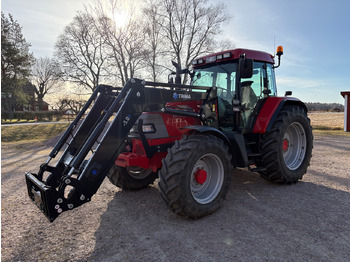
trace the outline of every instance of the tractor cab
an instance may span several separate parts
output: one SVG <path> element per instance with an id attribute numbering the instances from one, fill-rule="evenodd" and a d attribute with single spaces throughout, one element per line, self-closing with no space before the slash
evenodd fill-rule
<path id="1" fill-rule="evenodd" d="M 219 126 L 222 130 L 235 129 L 239 126 L 243 131 L 247 130 L 251 127 L 255 107 L 265 98 L 271 96 L 277 96 L 274 69 L 274 57 L 268 53 L 245 49 L 235 49 L 218 53 L 197 59 L 192 62 L 194 71 L 191 85 L 196 86 L 213 86 L 217 87 L 218 102 L 218 114 Z"/>

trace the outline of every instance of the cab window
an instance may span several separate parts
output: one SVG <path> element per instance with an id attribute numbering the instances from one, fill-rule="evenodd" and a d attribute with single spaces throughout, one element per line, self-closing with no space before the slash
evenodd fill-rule
<path id="1" fill-rule="evenodd" d="M 206 86 L 210 87 L 215 86 L 218 88 L 217 92 L 218 96 L 226 100 L 231 101 L 235 94 L 236 65 L 235 63 L 228 63 L 224 64 L 218 64 L 216 65 L 198 69 L 197 68 L 192 81 L 192 86 Z"/>
<path id="2" fill-rule="evenodd" d="M 267 63 L 267 67 L 266 72 L 267 70 L 268 89 L 271 91 L 270 96 L 277 96 L 277 91 L 275 77 L 273 66 L 274 65 L 268 64 Z"/>

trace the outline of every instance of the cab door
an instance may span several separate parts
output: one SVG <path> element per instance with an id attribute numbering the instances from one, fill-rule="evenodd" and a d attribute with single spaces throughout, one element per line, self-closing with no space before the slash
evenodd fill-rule
<path id="1" fill-rule="evenodd" d="M 254 62 L 253 68 L 253 74 L 251 78 L 247 78 L 241 79 L 240 83 L 241 93 L 241 118 L 243 129 L 247 129 L 251 126 L 252 120 L 255 116 L 254 110 L 261 100 L 266 97 L 271 96 L 276 96 L 276 89 L 273 65 L 261 62 Z"/>

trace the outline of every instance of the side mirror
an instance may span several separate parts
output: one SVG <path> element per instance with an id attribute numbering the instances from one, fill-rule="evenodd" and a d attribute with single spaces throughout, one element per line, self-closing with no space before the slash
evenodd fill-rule
<path id="1" fill-rule="evenodd" d="M 173 66 L 176 68 L 175 80 L 175 84 L 181 84 L 181 78 L 180 73 L 181 69 L 179 65 L 179 64 L 174 61 L 172 61 Z"/>
<path id="2" fill-rule="evenodd" d="M 180 65 L 174 61 L 172 61 L 173 66 L 176 68 L 176 72 L 172 72 L 169 76 L 171 75 L 175 75 L 175 84 L 181 84 L 181 74 L 190 74 L 191 78 L 193 78 L 193 75 L 191 75 L 192 73 L 186 68 L 181 70 Z M 171 83 L 170 80 L 167 82 Z"/>
<path id="3" fill-rule="evenodd" d="M 251 78 L 253 75 L 253 59 L 240 59 L 239 62 L 239 68 L 240 78 Z"/>

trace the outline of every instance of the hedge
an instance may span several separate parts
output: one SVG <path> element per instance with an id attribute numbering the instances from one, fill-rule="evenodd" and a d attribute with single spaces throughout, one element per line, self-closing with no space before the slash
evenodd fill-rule
<path id="1" fill-rule="evenodd" d="M 1 113 L 1 117 L 2 121 L 11 120 L 26 120 L 28 121 L 37 119 L 37 121 L 52 121 L 55 117 L 56 121 L 58 121 L 62 118 L 63 114 L 63 111 L 18 111 L 14 112 L 2 111 Z M 12 118 L 11 116 L 12 113 Z"/>

